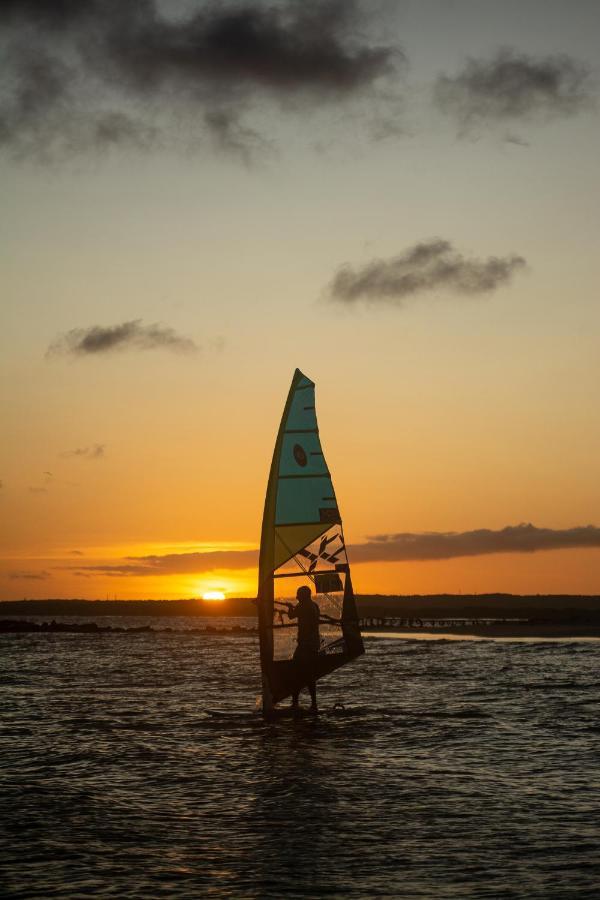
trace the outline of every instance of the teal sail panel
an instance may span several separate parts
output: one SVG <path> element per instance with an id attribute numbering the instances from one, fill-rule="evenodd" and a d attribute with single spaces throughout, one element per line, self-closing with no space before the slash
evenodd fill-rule
<path id="1" fill-rule="evenodd" d="M 277 476 L 277 487 L 275 509 L 275 526 L 298 525 L 340 522 L 339 513 L 332 482 L 327 467 L 320 441 L 315 409 L 315 387 L 313 382 L 303 376 L 296 385 L 282 424 L 282 439 Z"/>

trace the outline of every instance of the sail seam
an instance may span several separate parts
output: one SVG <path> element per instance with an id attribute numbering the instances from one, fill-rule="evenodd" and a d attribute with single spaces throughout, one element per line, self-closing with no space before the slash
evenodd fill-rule
<path id="1" fill-rule="evenodd" d="M 330 478 L 331 477 L 329 472 L 325 473 L 303 474 L 279 475 L 279 480 L 302 479 Z"/>
<path id="2" fill-rule="evenodd" d="M 319 433 L 318 428 L 312 428 L 310 429 L 289 429 L 284 431 L 284 434 L 298 434 Z"/>
<path id="3" fill-rule="evenodd" d="M 311 521 L 302 521 L 290 523 L 291 522 L 281 522 L 275 521 L 275 527 L 278 528 L 293 527 L 297 526 L 322 525 L 327 525 L 331 526 L 339 523 L 335 522 Z M 282 538 L 282 544 L 283 542 L 287 550 L 289 549 L 285 543 Z"/>

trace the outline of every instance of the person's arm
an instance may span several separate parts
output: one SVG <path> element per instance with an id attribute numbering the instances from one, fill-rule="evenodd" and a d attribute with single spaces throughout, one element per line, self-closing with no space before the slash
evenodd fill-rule
<path id="1" fill-rule="evenodd" d="M 290 619 L 297 618 L 298 616 L 298 606 L 293 607 L 293 604 L 289 603 L 287 605 L 288 612 L 288 616 Z"/>

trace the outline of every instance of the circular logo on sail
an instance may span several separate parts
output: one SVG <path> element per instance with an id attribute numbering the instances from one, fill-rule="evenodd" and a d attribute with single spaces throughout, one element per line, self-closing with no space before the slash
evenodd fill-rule
<path id="1" fill-rule="evenodd" d="M 294 458 L 298 465 L 305 467 L 307 464 L 307 456 L 305 451 L 303 447 L 299 444 L 295 444 L 293 448 L 293 454 Z"/>

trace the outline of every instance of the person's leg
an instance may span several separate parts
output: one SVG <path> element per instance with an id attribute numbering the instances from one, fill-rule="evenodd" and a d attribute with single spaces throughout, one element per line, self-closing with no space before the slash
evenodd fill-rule
<path id="1" fill-rule="evenodd" d="M 298 705 L 299 691 L 296 691 L 292 693 L 292 705 L 293 707 L 297 707 Z"/>
<path id="2" fill-rule="evenodd" d="M 311 709 L 315 711 L 317 710 L 316 687 L 316 681 L 313 680 L 309 682 L 308 686 L 311 698 Z"/>

